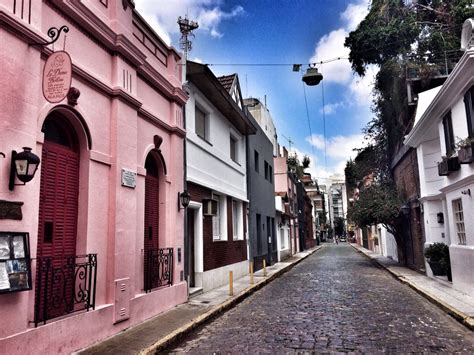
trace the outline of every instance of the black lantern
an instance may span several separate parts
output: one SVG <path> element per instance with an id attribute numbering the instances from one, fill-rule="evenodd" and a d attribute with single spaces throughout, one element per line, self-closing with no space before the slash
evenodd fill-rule
<path id="1" fill-rule="evenodd" d="M 410 212 L 410 207 L 408 203 L 404 204 L 403 204 L 400 209 L 401 213 L 405 216 L 408 216 Z"/>
<path id="2" fill-rule="evenodd" d="M 12 151 L 11 167 L 10 172 L 9 190 L 13 191 L 15 185 L 15 175 L 20 181 L 24 183 L 19 185 L 24 185 L 28 182 L 32 180 L 37 170 L 40 163 L 40 158 L 31 152 L 31 148 L 27 147 L 23 147 L 23 152 L 17 153 L 16 151 Z"/>
<path id="3" fill-rule="evenodd" d="M 310 86 L 314 86 L 318 85 L 323 78 L 322 74 L 318 72 L 317 68 L 313 67 L 309 67 L 311 68 L 308 68 L 302 79 L 306 85 Z"/>
<path id="4" fill-rule="evenodd" d="M 182 205 L 184 207 L 182 208 L 187 208 L 189 205 L 191 197 L 191 196 L 186 190 L 181 193 L 178 193 L 178 212 L 181 208 Z"/>

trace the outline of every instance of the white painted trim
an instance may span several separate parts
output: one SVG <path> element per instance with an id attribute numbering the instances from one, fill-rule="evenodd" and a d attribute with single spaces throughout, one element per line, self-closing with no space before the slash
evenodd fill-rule
<path id="1" fill-rule="evenodd" d="M 194 217 L 194 269 L 195 273 L 199 272 L 203 272 L 203 214 L 202 203 L 196 202 L 191 200 L 188 208 L 195 210 Z M 203 285 L 195 285 L 200 287 Z"/>

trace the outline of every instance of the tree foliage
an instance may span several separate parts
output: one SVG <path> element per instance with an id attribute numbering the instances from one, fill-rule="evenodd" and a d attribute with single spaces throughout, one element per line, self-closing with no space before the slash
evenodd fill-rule
<path id="1" fill-rule="evenodd" d="M 408 105 L 406 80 L 407 72 L 414 70 L 421 83 L 422 88 L 429 89 L 433 78 L 441 73 L 446 73 L 445 66 L 456 62 L 462 54 L 459 50 L 459 41 L 464 20 L 474 15 L 474 8 L 470 7 L 471 0 L 421 0 L 409 2 L 402 0 L 372 0 L 368 14 L 355 31 L 351 32 L 344 43 L 350 50 L 349 57 L 353 70 L 361 76 L 365 75 L 368 65 L 377 65 L 379 69 L 374 85 L 373 117 L 364 130 L 367 139 L 373 143 L 366 151 L 359 151 L 359 155 L 346 165 L 346 177 L 349 183 L 354 185 L 370 172 L 373 176 L 371 186 L 360 191 L 359 198 L 348 210 L 348 219 L 360 226 L 375 224 L 382 224 L 393 234 L 400 249 L 403 244 L 403 221 L 399 212 L 402 201 L 393 182 L 391 163 L 393 158 L 401 146 L 403 137 L 410 130 L 414 117 L 414 108 Z"/>
<path id="2" fill-rule="evenodd" d="M 301 162 L 295 152 L 294 154 L 290 155 L 287 160 L 288 169 L 291 171 L 295 172 L 298 177 L 302 178 L 304 174 L 304 170 L 308 168 L 309 167 L 311 162 L 309 156 L 305 155 L 304 154 L 303 158 Z"/>
<path id="3" fill-rule="evenodd" d="M 361 227 L 370 225 L 381 224 L 394 234 L 398 234 L 396 229 L 399 223 L 400 212 L 400 208 L 402 201 L 397 194 L 394 186 L 387 184 L 374 183 L 360 192 L 359 198 L 354 203 L 348 210 L 348 219 L 352 221 Z"/>
<path id="4" fill-rule="evenodd" d="M 345 42 L 345 46 L 351 48 L 349 57 L 353 70 L 360 75 L 365 75 L 366 65 L 375 64 L 380 66 L 403 56 L 419 56 L 419 59 L 429 63 L 434 63 L 447 51 L 458 48 L 462 22 L 474 13 L 473 9 L 468 6 L 472 2 L 468 0 L 420 0 L 411 3 L 401 0 L 373 0 L 368 14 L 355 31 L 350 33 Z"/>

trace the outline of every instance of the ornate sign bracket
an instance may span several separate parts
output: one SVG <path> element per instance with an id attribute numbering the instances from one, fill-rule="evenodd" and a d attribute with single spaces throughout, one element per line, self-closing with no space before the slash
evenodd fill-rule
<path id="1" fill-rule="evenodd" d="M 64 25 L 59 28 L 53 27 L 49 28 L 49 29 L 47 33 L 51 40 L 50 42 L 42 43 L 31 43 L 28 45 L 32 46 L 34 45 L 47 46 L 56 42 L 59 38 L 62 31 L 66 34 L 69 30 L 68 26 Z"/>

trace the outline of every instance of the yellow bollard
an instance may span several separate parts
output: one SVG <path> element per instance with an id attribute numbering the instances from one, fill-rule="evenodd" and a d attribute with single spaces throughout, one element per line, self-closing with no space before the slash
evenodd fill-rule
<path id="1" fill-rule="evenodd" d="M 267 276 L 266 267 L 266 259 L 263 259 L 263 275 L 266 276 Z"/>
<path id="2" fill-rule="evenodd" d="M 253 263 L 251 260 L 249 265 L 250 269 L 250 284 L 252 285 L 254 284 L 253 275 Z"/>
<path id="3" fill-rule="evenodd" d="M 229 271 L 229 295 L 232 296 L 233 296 L 233 272 L 231 271 Z"/>

